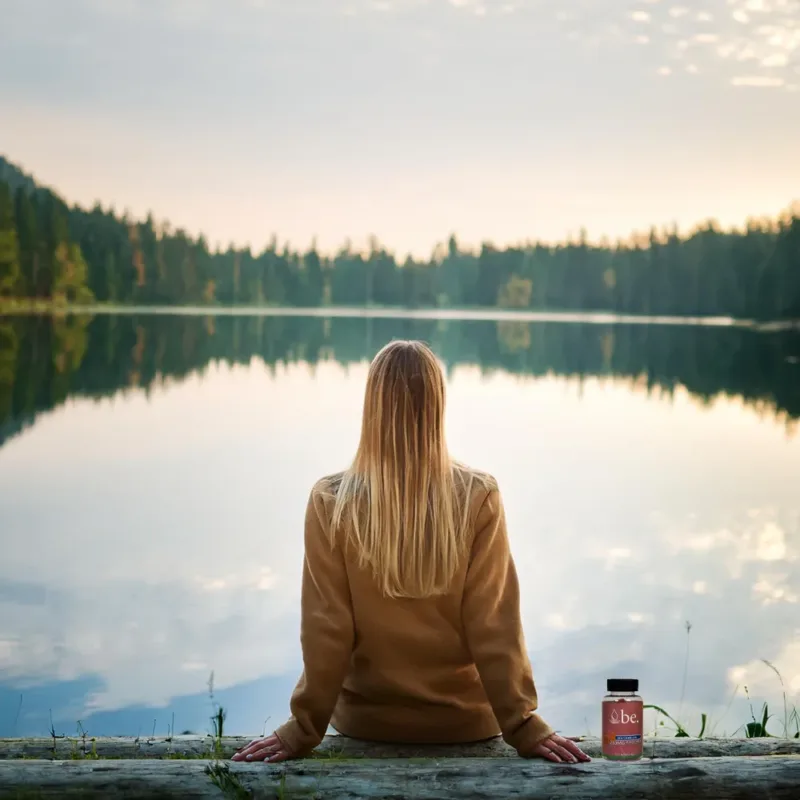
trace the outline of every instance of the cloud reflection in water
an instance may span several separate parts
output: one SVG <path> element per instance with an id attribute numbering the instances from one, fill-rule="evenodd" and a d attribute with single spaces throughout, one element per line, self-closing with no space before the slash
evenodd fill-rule
<path id="1" fill-rule="evenodd" d="M 0 734 L 45 734 L 50 710 L 68 733 L 78 718 L 94 733 L 148 733 L 154 719 L 163 734 L 175 710 L 177 728 L 208 729 L 207 675 L 215 671 L 218 700 L 229 707 L 229 730 L 258 733 L 267 717 L 283 717 L 299 666 L 298 609 L 304 503 L 313 479 L 344 465 L 356 442 L 366 365 L 319 364 L 313 372 L 302 362 L 270 372 L 255 361 L 248 367 L 212 366 L 203 378 L 98 403 L 73 399 L 0 449 L 4 549 L 0 577 Z M 776 420 L 763 419 L 734 400 L 720 400 L 704 409 L 679 391 L 670 403 L 607 380 L 519 379 L 497 372 L 488 378 L 467 367 L 451 373 L 448 423 L 452 449 L 461 458 L 494 472 L 504 492 L 513 545 L 522 579 L 526 632 L 547 718 L 569 734 L 599 730 L 598 706 L 606 676 L 637 675 L 647 700 L 678 710 L 686 639 L 684 620 L 693 621 L 685 717 L 699 721 L 700 710 L 720 718 L 736 685 L 747 684 L 755 698 L 778 696 L 777 678 L 758 659 L 767 658 L 781 670 L 789 692 L 800 693 L 799 605 L 800 504 L 792 476 L 800 475 L 800 445 Z M 746 703 L 739 697 L 717 730 L 731 732 L 745 720 Z"/>

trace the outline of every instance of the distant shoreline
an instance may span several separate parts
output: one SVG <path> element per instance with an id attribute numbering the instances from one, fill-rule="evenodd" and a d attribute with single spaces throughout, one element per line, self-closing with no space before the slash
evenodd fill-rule
<path id="1" fill-rule="evenodd" d="M 540 311 L 493 308 L 421 308 L 334 306 L 305 307 L 236 305 L 232 306 L 213 305 L 205 306 L 112 304 L 108 303 L 84 305 L 62 304 L 45 301 L 4 303 L 0 300 L 0 316 L 42 314 L 109 315 L 239 316 L 262 317 L 274 316 L 327 318 L 344 317 L 484 321 L 577 323 L 590 324 L 626 324 L 748 328 L 764 332 L 800 329 L 800 320 L 761 321 L 728 317 L 620 314 L 609 311 Z"/>

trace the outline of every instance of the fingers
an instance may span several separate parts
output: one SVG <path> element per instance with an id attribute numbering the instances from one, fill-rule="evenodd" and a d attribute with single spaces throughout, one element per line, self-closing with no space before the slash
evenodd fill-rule
<path id="1" fill-rule="evenodd" d="M 251 740 L 247 744 L 240 748 L 236 752 L 238 753 L 243 752 L 250 748 L 254 745 L 261 744 L 270 744 L 278 740 L 274 734 L 267 737 L 258 737 Z"/>
<path id="2" fill-rule="evenodd" d="M 573 741 L 569 740 L 565 740 L 562 745 L 564 747 L 574 756 L 579 760 L 577 761 L 587 762 L 591 761 L 591 758 L 581 750 L 579 746 Z"/>
<path id="3" fill-rule="evenodd" d="M 237 751 L 231 759 L 235 761 L 256 760 L 256 754 L 262 751 L 270 750 L 270 753 L 282 748 L 280 741 L 275 735 L 252 740 L 249 744 Z M 262 756 L 262 760 L 266 756 Z"/>
<path id="4" fill-rule="evenodd" d="M 567 739 L 556 734 L 550 737 L 548 741 L 553 742 L 557 748 L 561 748 L 568 753 L 568 757 L 564 759 L 571 762 L 578 761 L 587 762 L 591 760 L 577 745 L 574 741 Z M 562 756 L 561 750 L 557 750 Z"/>
<path id="5" fill-rule="evenodd" d="M 533 751 L 535 756 L 557 763 L 568 763 L 587 762 L 591 760 L 575 743 L 557 735 L 553 735 L 540 743 Z"/>
<path id="6" fill-rule="evenodd" d="M 251 740 L 248 744 L 236 751 L 233 757 L 233 760 L 243 760 L 246 756 L 251 754 L 260 747 L 264 746 L 271 743 L 268 738 L 264 739 L 260 738 Z"/>
<path id="7" fill-rule="evenodd" d="M 263 741 L 263 738 L 256 738 L 251 740 L 246 744 L 239 748 L 234 752 L 238 753 L 236 754 L 241 753 L 252 746 L 258 742 Z"/>
<path id="8" fill-rule="evenodd" d="M 245 756 L 244 760 L 253 762 L 262 761 L 271 761 L 276 756 L 284 753 L 283 748 L 279 745 L 269 747 L 262 747 L 252 753 Z"/>
<path id="9" fill-rule="evenodd" d="M 239 750 L 232 757 L 232 761 L 255 763 L 261 761 L 265 761 L 270 763 L 274 763 L 286 760 L 291 757 L 281 741 L 275 734 L 267 737 L 255 739 Z"/>
<path id="10" fill-rule="evenodd" d="M 567 748 L 550 739 L 547 743 L 552 752 L 556 753 L 559 757 L 561 761 L 569 763 L 576 763 L 577 758 L 571 754 Z"/>
<path id="11" fill-rule="evenodd" d="M 543 743 L 534 748 L 533 751 L 534 756 L 557 763 L 561 763 L 562 759 L 556 753 Z"/>

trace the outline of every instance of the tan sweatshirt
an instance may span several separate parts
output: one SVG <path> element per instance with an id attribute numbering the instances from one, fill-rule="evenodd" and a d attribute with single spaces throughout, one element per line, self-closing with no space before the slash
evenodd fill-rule
<path id="1" fill-rule="evenodd" d="M 509 547 L 502 499 L 497 488 L 477 488 L 471 500 L 472 540 L 448 594 L 424 599 L 384 598 L 369 570 L 361 569 L 343 541 L 330 542 L 328 531 L 333 502 L 322 490 L 331 479 L 323 479 L 311 491 L 305 519 L 305 556 L 302 581 L 301 636 L 304 669 L 290 702 L 292 717 L 275 732 L 292 755 L 305 756 L 320 743 L 330 723 L 339 733 L 365 740 L 412 743 L 455 743 L 475 741 L 500 735 L 523 756 L 554 731 L 536 714 L 537 696 L 521 627 L 518 578 Z"/>

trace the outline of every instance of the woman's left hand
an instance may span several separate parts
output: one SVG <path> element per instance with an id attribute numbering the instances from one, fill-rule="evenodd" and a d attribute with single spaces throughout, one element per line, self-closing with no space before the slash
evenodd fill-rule
<path id="1" fill-rule="evenodd" d="M 249 744 L 244 747 L 239 749 L 232 757 L 233 761 L 257 762 L 262 761 L 272 763 L 286 760 L 291 757 L 290 753 L 286 750 L 283 744 L 275 734 L 267 737 L 252 740 Z"/>

